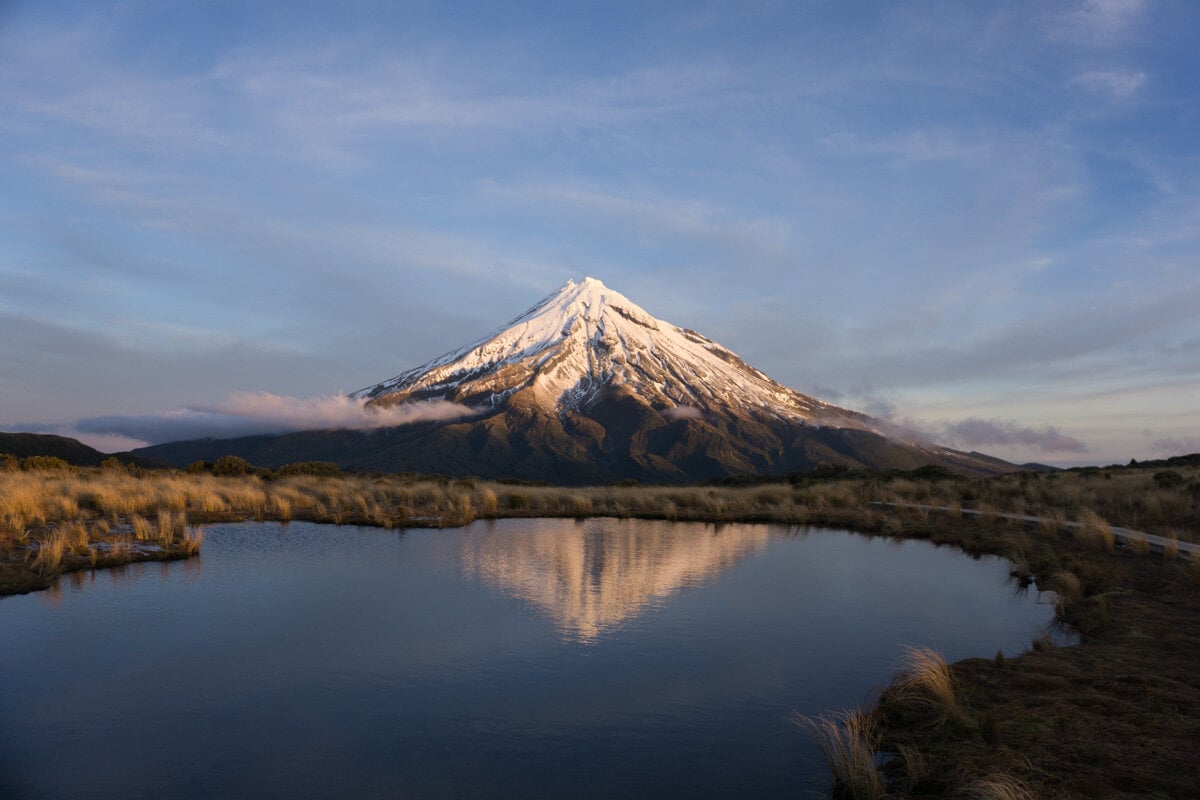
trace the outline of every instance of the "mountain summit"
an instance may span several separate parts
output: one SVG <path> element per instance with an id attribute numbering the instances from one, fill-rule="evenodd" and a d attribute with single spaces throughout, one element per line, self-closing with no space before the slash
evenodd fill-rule
<path id="1" fill-rule="evenodd" d="M 444 400 L 492 409 L 520 395 L 520 402 L 549 412 L 583 412 L 615 390 L 628 394 L 669 419 L 736 412 L 757 417 L 867 429 L 873 428 L 868 417 L 828 405 L 778 384 L 727 349 L 696 332 L 657 319 L 624 296 L 591 277 L 567 284 L 498 330 L 470 344 L 384 382 L 352 394 L 376 404 L 387 405 L 415 400 Z"/>
<path id="2" fill-rule="evenodd" d="M 348 469 L 431 472 L 581 484 L 630 479 L 658 482 L 691 481 L 738 475 L 780 474 L 830 464 L 857 467 L 910 469 L 933 463 L 976 474 L 1012 469 L 998 459 L 888 438 L 884 424 L 867 415 L 831 405 L 780 385 L 724 347 L 698 333 L 655 318 L 626 297 L 593 278 L 567 284 L 495 332 L 390 379 L 355 392 L 352 396 L 378 408 L 440 403 L 439 410 L 460 410 L 462 415 L 450 421 L 426 421 L 372 431 L 314 431 L 277 436 L 159 445 L 139 452 L 179 464 L 233 453 L 265 467 L 300 460 L 331 460 Z"/>

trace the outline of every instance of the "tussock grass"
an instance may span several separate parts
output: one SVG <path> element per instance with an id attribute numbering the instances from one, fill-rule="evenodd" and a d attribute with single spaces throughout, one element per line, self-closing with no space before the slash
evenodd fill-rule
<path id="1" fill-rule="evenodd" d="M 61 570 L 63 556 L 67 549 L 67 537 L 62 529 L 58 529 L 38 542 L 32 561 L 31 566 L 35 573 L 45 578 L 55 575 Z"/>
<path id="2" fill-rule="evenodd" d="M 272 494 L 271 499 L 271 503 L 277 516 L 280 521 L 286 522 L 291 520 L 293 511 L 293 505 L 291 499 L 281 494 Z"/>
<path id="3" fill-rule="evenodd" d="M 134 538 L 140 541 L 144 541 L 152 538 L 152 528 L 150 522 L 139 515 L 132 515 L 129 520 Z"/>
<path id="4" fill-rule="evenodd" d="M 948 721 L 963 723 L 968 717 L 965 707 L 958 696 L 957 687 L 951 670 L 942 654 L 928 647 L 907 647 L 902 662 L 902 669 L 892 686 L 892 701 L 902 705 L 923 708 L 932 711 L 938 724 Z"/>
<path id="5" fill-rule="evenodd" d="M 831 797 L 837 800 L 882 800 L 886 793 L 883 779 L 876 765 L 875 756 L 880 744 L 880 731 L 876 722 L 871 716 L 859 710 L 826 713 L 819 716 L 793 715 L 793 721 L 809 733 L 823 754 L 832 776 Z"/>
<path id="6" fill-rule="evenodd" d="M 1138 533 L 1134 533 L 1126 538 L 1125 545 L 1133 554 L 1144 557 L 1150 555 L 1150 545 L 1145 536 Z"/>
<path id="7" fill-rule="evenodd" d="M 86 525 L 82 523 L 76 522 L 67 525 L 62 528 L 64 536 L 65 545 L 68 550 L 81 554 L 86 554 L 88 549 L 90 536 Z"/>
<path id="8" fill-rule="evenodd" d="M 1111 526 L 1105 519 L 1095 512 L 1090 510 L 1086 510 L 1080 515 L 1078 533 L 1080 539 L 1104 550 L 1111 551 L 1115 549 L 1116 538 Z"/>
<path id="9" fill-rule="evenodd" d="M 1166 535 L 1167 540 L 1163 547 L 1163 555 L 1164 559 L 1172 561 L 1178 558 L 1179 552 L 1178 535 L 1173 530 Z"/>
<path id="10" fill-rule="evenodd" d="M 188 555 L 195 555 L 200 551 L 204 537 L 204 531 L 198 527 L 192 527 L 185 530 L 181 539 L 181 543 Z"/>
<path id="11" fill-rule="evenodd" d="M 1063 511 L 1056 509 L 1043 515 L 1038 527 L 1043 534 L 1054 536 L 1061 535 L 1066 529 L 1066 519 Z"/>
<path id="12" fill-rule="evenodd" d="M 1084 589 L 1083 584 L 1079 577 L 1070 571 L 1063 571 L 1054 574 L 1050 581 L 1050 587 L 1056 594 L 1054 604 L 1059 617 L 1066 617 L 1066 610 L 1079 602 L 1084 597 Z"/>
<path id="13" fill-rule="evenodd" d="M 173 511 L 164 508 L 159 510 L 157 516 L 157 523 L 158 539 L 164 546 L 168 546 L 175 540 L 183 538 L 187 523 L 187 516 L 185 511 Z"/>

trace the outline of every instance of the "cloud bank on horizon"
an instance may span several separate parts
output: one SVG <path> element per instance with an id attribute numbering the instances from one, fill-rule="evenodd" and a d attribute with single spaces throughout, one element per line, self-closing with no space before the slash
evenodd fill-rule
<path id="1" fill-rule="evenodd" d="M 252 4 L 65 2 L 0 4 L 0 429 L 104 417 L 153 418 L 164 409 L 222 408 L 231 389 L 313 398 L 427 361 L 509 319 L 569 278 L 593 273 L 658 316 L 713 337 L 780 382 L 852 408 L 885 396 L 900 418 L 1012 460 L 1123 461 L 1167 453 L 1200 440 L 1200 227 L 1200 54 L 1194 46 L 1200 6 L 1176 0 L 1023 0 L 995 5 L 959 3 L 609 3 L 570 8 L 536 3 L 401 6 L 369 0 L 333 11 L 270 0 Z"/>
<path id="2" fill-rule="evenodd" d="M 67 428 L 79 434 L 124 437 L 128 444 L 152 444 L 202 438 L 228 438 L 260 434 L 273 434 L 312 430 L 371 430 L 429 421 L 451 421 L 476 415 L 478 410 L 461 404 L 445 401 L 411 402 L 386 407 L 368 406 L 366 400 L 339 394 L 307 398 L 286 397 L 264 392 L 237 392 L 224 403 L 209 407 L 184 408 L 166 412 L 138 415 L 117 415 L 83 418 Z"/>
<path id="3" fill-rule="evenodd" d="M 1065 434 L 1055 426 L 1034 427 L 1007 420 L 968 418 L 955 421 L 944 421 L 932 424 L 915 422 L 911 420 L 890 423 L 890 427 L 899 435 L 912 435 L 931 443 L 969 449 L 984 447 L 1023 447 L 1044 454 L 1083 454 L 1089 451 L 1087 444 L 1079 439 Z"/>

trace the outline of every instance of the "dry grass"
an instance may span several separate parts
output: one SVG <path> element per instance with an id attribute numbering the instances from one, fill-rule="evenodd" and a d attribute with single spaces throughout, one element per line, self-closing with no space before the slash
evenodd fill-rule
<path id="1" fill-rule="evenodd" d="M 1009 513 L 1021 513 L 1047 518 L 1040 526 L 1046 534 L 1061 534 L 1066 520 L 1081 520 L 1085 512 L 1091 512 L 1111 524 L 1165 536 L 1173 529 L 1179 529 L 1181 539 L 1200 542 L 1200 467 L 1182 466 L 1173 469 L 1181 475 L 1178 481 L 1155 481 L 1156 470 L 1118 467 L 1041 474 L 1019 473 L 983 479 L 963 479 L 932 481 L 906 478 L 886 482 L 875 498 L 893 502 L 994 509 Z"/>
<path id="2" fill-rule="evenodd" d="M 152 538 L 152 529 L 149 521 L 139 515 L 134 515 L 130 517 L 130 523 L 134 538 L 140 541 L 148 540 Z"/>
<path id="3" fill-rule="evenodd" d="M 883 779 L 876 765 L 876 755 L 880 742 L 880 733 L 877 725 L 871 716 L 858 709 L 815 716 L 795 715 L 792 719 L 810 734 L 825 758 L 832 777 L 831 796 L 837 800 L 882 800 L 886 793 Z"/>
<path id="4" fill-rule="evenodd" d="M 58 573 L 61 569 L 63 557 L 67 549 L 67 537 L 62 529 L 58 529 L 45 538 L 39 541 L 31 562 L 31 566 L 34 572 L 44 578 L 48 578 Z"/>
<path id="5" fill-rule="evenodd" d="M 1173 530 L 1166 535 L 1167 540 L 1163 547 L 1163 558 L 1172 561 L 1178 558 L 1180 550 L 1179 549 L 1178 536 Z"/>
<path id="6" fill-rule="evenodd" d="M 1079 520 L 1080 526 L 1076 531 L 1081 540 L 1107 551 L 1111 551 L 1115 549 L 1116 538 L 1111 526 L 1103 517 L 1091 510 L 1085 510 L 1080 516 Z"/>
<path id="7" fill-rule="evenodd" d="M 1151 551 L 1149 542 L 1144 535 L 1138 533 L 1134 533 L 1125 538 L 1125 544 L 1129 551 L 1136 555 L 1144 557 L 1149 555 Z"/>
<path id="8" fill-rule="evenodd" d="M 1048 586 L 1056 593 L 1055 605 L 1056 610 L 1060 617 L 1065 616 L 1066 609 L 1077 603 L 1082 599 L 1084 592 L 1082 581 L 1073 573 L 1069 571 L 1064 571 L 1053 574 Z"/>
<path id="9" fill-rule="evenodd" d="M 941 653 L 926 647 L 907 647 L 901 672 L 892 685 L 892 701 L 907 706 L 921 707 L 932 711 L 938 723 L 949 721 L 962 723 L 966 721 L 968 716 L 965 708 L 958 696 L 957 687 L 950 668 Z"/>
<path id="10" fill-rule="evenodd" d="M 204 536 L 203 530 L 197 527 L 185 529 L 180 541 L 183 547 L 188 555 L 195 555 L 200 551 Z"/>
<path id="11" fill-rule="evenodd" d="M 1037 800 L 1037 796 L 1025 784 L 1013 777 L 1004 775 L 995 775 L 972 781 L 957 791 L 953 795 L 954 800 Z"/>

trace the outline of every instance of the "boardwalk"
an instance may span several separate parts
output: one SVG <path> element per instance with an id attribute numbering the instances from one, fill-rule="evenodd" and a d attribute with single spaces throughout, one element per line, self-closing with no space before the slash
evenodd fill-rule
<path id="1" fill-rule="evenodd" d="M 1174 543 L 1180 556 L 1187 554 L 1191 557 L 1200 557 L 1200 545 L 1170 539 L 1160 536 L 1126 528 L 1113 526 L 1112 530 L 1119 544 L 1125 545 L 1131 540 L 1144 539 L 1154 553 L 1162 553 L 1170 543 Z M 993 516 L 1034 525 L 1051 521 L 1043 517 L 966 509 L 958 509 L 963 515 L 974 516 Z M 897 508 L 904 508 L 931 511 L 951 512 L 951 507 L 908 503 L 895 503 L 875 501 L 869 505 Z M 1080 529 L 1083 523 L 1066 521 L 1061 524 L 1070 529 Z"/>

